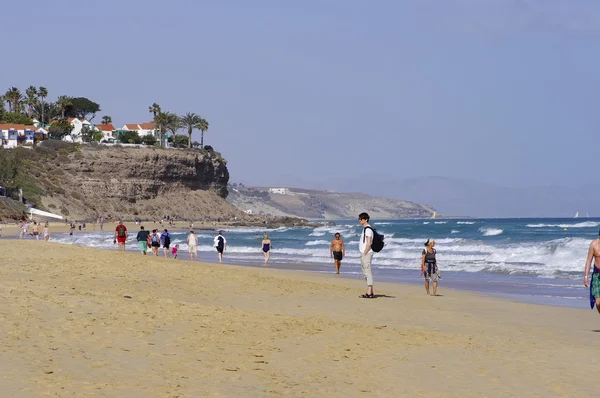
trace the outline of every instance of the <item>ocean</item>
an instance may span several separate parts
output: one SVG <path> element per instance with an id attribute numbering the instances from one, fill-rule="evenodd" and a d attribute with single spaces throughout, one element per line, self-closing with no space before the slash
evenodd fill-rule
<path id="1" fill-rule="evenodd" d="M 422 283 L 419 273 L 421 253 L 427 238 L 435 239 L 439 267 L 442 273 L 440 293 L 447 287 L 484 293 L 519 301 L 589 309 L 587 289 L 581 284 L 589 242 L 599 236 L 600 219 L 433 219 L 429 220 L 372 220 L 371 225 L 385 236 L 385 248 L 373 260 L 374 280 L 407 283 Z M 311 272 L 333 273 L 334 269 L 329 254 L 329 245 L 334 233 L 340 232 L 346 244 L 346 254 L 342 266 L 342 276 L 362 278 L 359 264 L 358 241 L 361 228 L 356 220 L 336 221 L 336 225 L 313 228 L 240 228 L 222 229 L 229 245 L 225 255 L 225 262 L 256 267 L 262 264 L 261 242 L 263 233 L 268 233 L 274 245 L 269 266 L 280 268 L 293 268 Z M 83 231 L 71 236 L 67 234 L 55 234 L 52 241 L 114 250 L 112 233 Z M 211 231 L 197 231 L 200 240 L 199 255 L 201 261 L 216 262 L 216 254 L 212 246 L 215 234 Z M 187 254 L 185 239 L 188 233 L 174 232 L 172 244 L 180 243 L 180 251 Z M 128 227 L 135 237 L 137 226 L 132 223 Z M 147 223 L 146 228 L 159 228 L 158 224 Z M 128 250 L 136 250 L 138 245 L 130 244 Z"/>

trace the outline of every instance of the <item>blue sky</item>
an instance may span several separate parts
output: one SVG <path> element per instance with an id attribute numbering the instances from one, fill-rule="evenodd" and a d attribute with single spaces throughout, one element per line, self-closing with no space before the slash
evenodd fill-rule
<path id="1" fill-rule="evenodd" d="M 85 96 L 101 104 L 102 110 L 94 122 L 109 114 L 117 125 L 149 120 L 148 106 L 155 102 L 176 113 L 197 112 L 211 123 L 204 139 L 227 157 L 233 182 L 269 184 L 289 176 L 307 181 L 357 177 L 366 172 L 401 178 L 430 175 L 469 179 L 510 186 L 587 183 L 596 171 L 596 140 L 600 124 L 599 99 L 600 87 L 600 2 L 588 0 L 427 0 L 401 1 L 315 0 L 293 1 L 271 0 L 172 1 L 110 0 L 96 2 L 35 0 L 27 2 L 9 2 L 3 6 L 4 21 L 19 21 L 16 36 L 7 31 L 0 89 L 45 85 L 54 99 L 59 95 Z"/>

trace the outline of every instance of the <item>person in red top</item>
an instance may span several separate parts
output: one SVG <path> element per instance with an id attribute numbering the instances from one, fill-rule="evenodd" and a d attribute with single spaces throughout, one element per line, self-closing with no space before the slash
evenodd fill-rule
<path id="1" fill-rule="evenodd" d="M 124 226 L 122 221 L 120 221 L 118 226 L 116 227 L 115 232 L 114 238 L 114 243 L 118 243 L 118 247 L 119 251 L 125 251 L 125 246 L 128 235 L 127 230 L 128 229 Z"/>

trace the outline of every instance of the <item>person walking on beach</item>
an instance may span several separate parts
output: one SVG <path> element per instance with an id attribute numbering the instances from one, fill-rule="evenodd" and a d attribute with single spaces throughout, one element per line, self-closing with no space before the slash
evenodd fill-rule
<path id="1" fill-rule="evenodd" d="M 173 247 L 172 252 L 172 254 L 174 259 L 177 259 L 177 255 L 179 248 L 179 244 L 177 244 Z"/>
<path id="2" fill-rule="evenodd" d="M 600 265 L 600 237 L 594 240 L 590 243 L 584 273 L 584 286 L 590 288 L 590 306 L 593 310 L 594 305 L 600 314 L 600 268 L 597 267 Z M 590 280 L 589 276 L 592 260 L 594 263 L 594 268 Z"/>
<path id="3" fill-rule="evenodd" d="M 126 226 L 124 226 L 122 221 L 119 221 L 119 223 L 116 228 L 115 230 L 113 243 L 118 243 L 118 250 L 121 251 L 125 251 L 126 239 L 127 241 L 128 234 Z"/>
<path id="4" fill-rule="evenodd" d="M 34 221 L 34 224 L 32 229 L 32 233 L 33 237 L 37 240 L 39 240 L 39 227 L 36 221 Z"/>
<path id="5" fill-rule="evenodd" d="M 262 242 L 262 250 L 264 257 L 264 265 L 267 265 L 270 257 L 270 252 L 272 248 L 272 243 L 268 236 L 268 234 L 264 234 Z"/>
<path id="6" fill-rule="evenodd" d="M 148 248 L 147 243 L 149 235 L 149 231 L 145 230 L 144 226 L 141 226 L 136 238 L 138 242 L 141 251 L 143 255 L 147 255 L 147 250 Z"/>
<path id="7" fill-rule="evenodd" d="M 340 234 L 341 233 L 336 233 L 331 243 L 330 248 L 330 257 L 334 258 L 334 264 L 336 268 L 336 274 L 340 274 L 340 269 L 342 260 L 345 255 L 345 246 Z"/>
<path id="8" fill-rule="evenodd" d="M 214 238 L 214 247 L 215 247 L 218 254 L 219 263 L 222 263 L 223 252 L 226 250 L 226 240 L 224 236 L 222 236 L 222 231 L 219 231 L 218 235 Z"/>
<path id="9" fill-rule="evenodd" d="M 194 231 L 190 231 L 190 232 L 186 240 L 186 244 L 188 245 L 188 249 L 190 254 L 190 260 L 197 260 L 198 258 L 197 252 L 198 238 Z"/>
<path id="10" fill-rule="evenodd" d="M 167 259 L 169 256 L 169 251 L 171 240 L 171 235 L 166 228 L 164 230 L 160 237 L 164 252 L 164 255 Z"/>
<path id="11" fill-rule="evenodd" d="M 435 241 L 429 238 L 425 244 L 425 248 L 422 253 L 421 260 L 421 275 L 423 275 L 425 280 L 425 287 L 427 295 L 430 295 L 430 283 L 433 282 L 433 295 L 438 296 L 437 290 L 438 284 L 438 280 L 441 278 L 437 264 L 436 258 Z"/>
<path id="12" fill-rule="evenodd" d="M 49 230 L 48 223 L 46 223 L 44 228 L 43 229 L 43 237 L 44 241 L 48 242 L 49 240 Z"/>
<path id="13" fill-rule="evenodd" d="M 371 266 L 374 252 L 372 251 L 371 246 L 373 239 L 373 230 L 369 223 L 370 218 L 368 213 L 364 212 L 359 215 L 358 220 L 363 229 L 359 241 L 360 261 L 363 274 L 367 284 L 367 293 L 358 297 L 363 298 L 375 298 L 373 290 L 373 279 Z"/>
<path id="14" fill-rule="evenodd" d="M 157 229 L 152 230 L 151 241 L 151 246 L 152 252 L 154 256 L 159 256 L 160 240 L 160 236 Z"/>

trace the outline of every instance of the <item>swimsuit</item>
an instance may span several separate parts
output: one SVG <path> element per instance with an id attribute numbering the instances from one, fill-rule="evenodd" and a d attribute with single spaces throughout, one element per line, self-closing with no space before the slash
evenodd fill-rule
<path id="1" fill-rule="evenodd" d="M 342 261 L 343 255 L 344 254 L 340 251 L 334 251 L 332 252 L 334 260 L 338 261 Z"/>
<path id="2" fill-rule="evenodd" d="M 424 249 L 425 258 L 424 271 L 424 278 L 429 281 L 437 282 L 440 277 L 435 256 L 436 252 L 434 248 L 431 253 Z"/>
<path id="3" fill-rule="evenodd" d="M 263 243 L 263 249 L 262 247 L 263 252 L 267 253 L 268 252 L 270 251 L 270 244 L 265 243 L 264 245 Z"/>

